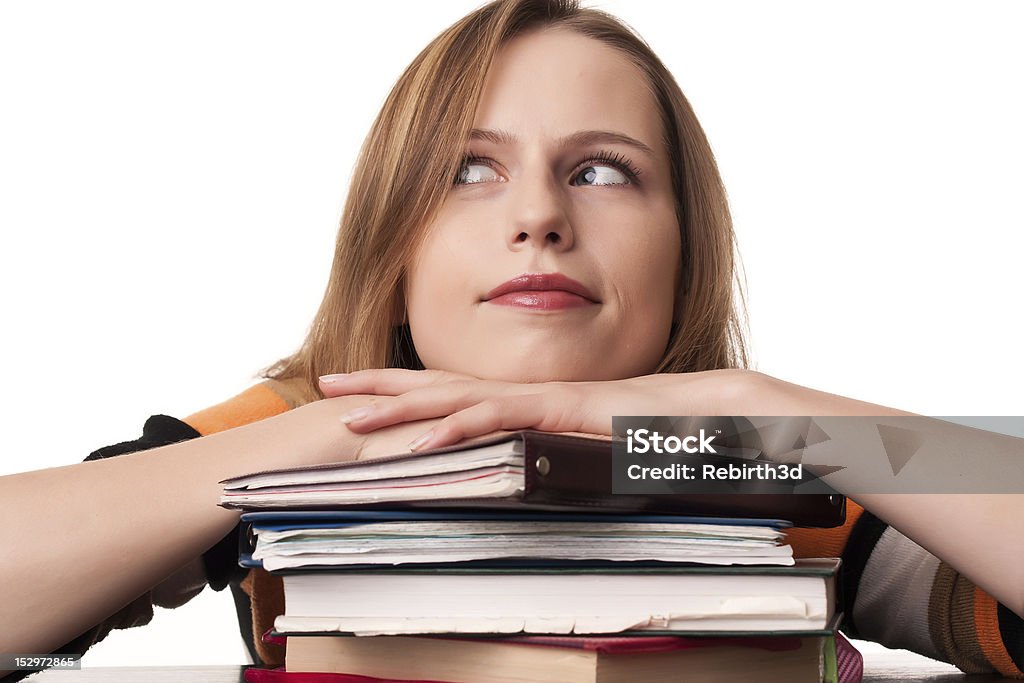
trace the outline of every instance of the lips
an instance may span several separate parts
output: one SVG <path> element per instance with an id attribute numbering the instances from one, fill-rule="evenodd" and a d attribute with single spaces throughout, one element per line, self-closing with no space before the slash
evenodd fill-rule
<path id="1" fill-rule="evenodd" d="M 512 279 L 494 288 L 484 296 L 483 300 L 496 304 L 546 310 L 581 307 L 599 303 L 599 299 L 588 289 L 579 282 L 559 273 L 548 274 L 525 274 Z"/>

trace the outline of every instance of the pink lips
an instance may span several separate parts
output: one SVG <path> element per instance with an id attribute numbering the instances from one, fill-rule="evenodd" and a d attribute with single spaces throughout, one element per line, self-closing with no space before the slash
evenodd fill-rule
<path id="1" fill-rule="evenodd" d="M 512 279 L 493 289 L 485 295 L 484 300 L 493 304 L 519 307 L 537 310 L 556 310 L 589 306 L 600 302 L 583 284 L 559 273 L 550 274 L 525 274 Z"/>

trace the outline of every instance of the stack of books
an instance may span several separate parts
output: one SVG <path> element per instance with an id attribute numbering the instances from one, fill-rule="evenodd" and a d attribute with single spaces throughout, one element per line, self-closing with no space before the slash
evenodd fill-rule
<path id="1" fill-rule="evenodd" d="M 433 681 L 450 683 L 724 681 L 756 670 L 760 679 L 787 681 L 835 681 L 836 577 L 839 559 L 794 560 L 783 531 L 793 523 L 829 527 L 843 522 L 844 506 L 831 495 L 612 496 L 610 441 L 525 431 L 461 446 L 373 460 L 257 473 L 225 480 L 222 506 L 244 510 L 240 564 L 282 575 L 286 612 L 275 620 L 273 637 L 287 642 L 284 670 L 247 670 L 249 681 Z M 773 502 L 788 513 L 786 518 L 764 516 Z"/>

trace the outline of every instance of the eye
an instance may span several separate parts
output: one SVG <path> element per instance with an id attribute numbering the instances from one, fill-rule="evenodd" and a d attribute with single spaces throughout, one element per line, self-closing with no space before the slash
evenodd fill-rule
<path id="1" fill-rule="evenodd" d="M 576 166 L 580 169 L 574 176 L 570 184 L 574 186 L 611 186 L 637 184 L 640 171 L 629 159 L 618 153 L 602 152 Z M 463 160 L 453 180 L 453 186 L 469 185 L 493 182 L 505 182 L 505 178 L 493 168 L 491 160 L 483 157 L 467 155 Z"/>
<path id="2" fill-rule="evenodd" d="M 467 185 L 488 182 L 503 182 L 503 178 L 483 159 L 478 157 L 466 157 L 463 161 L 459 169 L 453 182 L 454 185 Z"/>
<path id="3" fill-rule="evenodd" d="M 596 156 L 584 162 L 583 166 L 573 179 L 571 185 L 578 186 L 628 185 L 636 183 L 640 172 L 629 159 L 617 153 L 602 152 Z"/>
<path id="4" fill-rule="evenodd" d="M 572 184 L 575 185 L 609 185 L 628 184 L 629 180 L 624 173 L 610 166 L 594 165 L 585 168 L 577 175 Z"/>

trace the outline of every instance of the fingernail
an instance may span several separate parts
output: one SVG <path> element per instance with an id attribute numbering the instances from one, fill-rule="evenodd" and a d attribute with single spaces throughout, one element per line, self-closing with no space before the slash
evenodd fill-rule
<path id="1" fill-rule="evenodd" d="M 337 373 L 333 374 L 324 375 L 319 377 L 319 382 L 323 384 L 330 384 L 334 382 L 338 381 L 348 376 L 348 373 Z"/>
<path id="2" fill-rule="evenodd" d="M 340 420 L 346 424 L 363 419 L 373 412 L 373 406 L 367 406 L 363 407 L 357 408 L 341 416 Z"/>
<path id="3" fill-rule="evenodd" d="M 408 444 L 408 448 L 414 451 L 422 447 L 435 437 L 434 430 L 430 430 L 417 438 Z"/>

